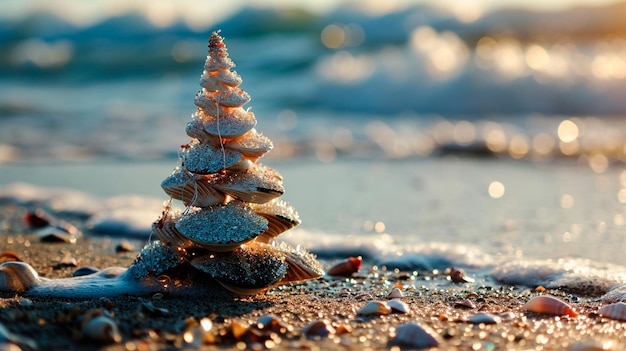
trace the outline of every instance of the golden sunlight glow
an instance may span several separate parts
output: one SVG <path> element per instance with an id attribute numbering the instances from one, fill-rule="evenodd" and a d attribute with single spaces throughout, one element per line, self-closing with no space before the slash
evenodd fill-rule
<path id="1" fill-rule="evenodd" d="M 511 157 L 517 159 L 522 158 L 528 154 L 529 148 L 529 142 L 527 136 L 522 134 L 518 134 L 512 138 L 509 147 L 509 153 Z"/>
<path id="2" fill-rule="evenodd" d="M 487 148 L 493 152 L 502 152 L 506 150 L 507 146 L 507 139 L 506 135 L 504 131 L 500 129 L 493 129 L 488 131 L 485 139 L 487 146 Z"/>
<path id="3" fill-rule="evenodd" d="M 594 172 L 598 173 L 602 173 L 606 171 L 609 165 L 608 158 L 603 154 L 599 153 L 595 153 L 588 158 L 588 161 L 589 165 Z"/>
<path id="4" fill-rule="evenodd" d="M 489 184 L 488 191 L 490 197 L 496 199 L 503 197 L 503 196 L 505 192 L 505 186 L 500 182 L 498 181 L 494 181 Z"/>
<path id="5" fill-rule="evenodd" d="M 341 27 L 335 24 L 330 24 L 323 29 L 321 33 L 321 40 L 324 45 L 329 48 L 334 49 L 344 46 L 345 42 L 345 33 Z"/>
<path id="6" fill-rule="evenodd" d="M 579 130 L 577 125 L 573 121 L 569 120 L 564 120 L 558 125 L 557 133 L 559 138 L 562 142 L 567 143 L 571 142 L 577 139 L 579 135 Z"/>
<path id="7" fill-rule="evenodd" d="M 546 50 L 542 47 L 533 43 L 526 51 L 525 58 L 527 65 L 531 68 L 535 70 L 540 70 L 547 66 L 550 61 L 550 56 Z"/>

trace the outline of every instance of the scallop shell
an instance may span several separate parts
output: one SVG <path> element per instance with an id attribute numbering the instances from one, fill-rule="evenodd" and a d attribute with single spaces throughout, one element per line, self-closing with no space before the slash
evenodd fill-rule
<path id="1" fill-rule="evenodd" d="M 299 248 L 295 248 L 295 249 L 284 243 L 279 244 L 281 245 L 273 245 L 272 248 L 283 255 L 284 260 L 288 267 L 286 276 L 281 281 L 281 283 L 301 282 L 307 280 L 316 279 L 324 275 L 324 272 L 320 263 L 315 258 L 315 256 Z"/>
<path id="2" fill-rule="evenodd" d="M 243 154 L 247 158 L 254 162 L 273 149 L 273 144 L 271 140 L 260 133 L 258 133 L 254 128 L 237 138 L 226 141 L 225 147 Z"/>
<path id="3" fill-rule="evenodd" d="M 26 263 L 18 261 L 8 261 L 10 262 L 5 262 L 0 265 L 0 291 L 20 293 L 28 290 L 35 285 L 39 284 L 41 281 L 37 273 L 31 266 Z"/>
<path id="4" fill-rule="evenodd" d="M 266 203 L 280 196 L 284 193 L 284 189 L 282 185 L 282 176 L 275 170 L 269 167 L 254 164 L 244 172 L 229 172 L 223 177 L 219 177 L 213 184 L 214 188 L 233 197 L 245 202 L 260 203 Z"/>
<path id="5" fill-rule="evenodd" d="M 191 260 L 191 264 L 196 268 L 208 273 L 227 289 L 236 294 L 241 295 L 249 295 L 261 292 L 278 283 L 287 274 L 288 266 L 281 255 L 267 245 L 261 244 L 239 246 L 233 252 L 221 253 L 213 253 L 197 257 Z"/>
<path id="6" fill-rule="evenodd" d="M 394 346 L 407 347 L 417 349 L 423 349 L 437 347 L 440 343 L 438 339 L 434 336 L 436 335 L 432 330 L 422 327 L 415 323 L 411 322 L 397 327 L 395 331 L 395 336 L 389 340 L 389 347 Z"/>
<path id="7" fill-rule="evenodd" d="M 199 245 L 209 250 L 222 252 L 223 251 L 231 251 L 243 244 L 253 239 L 268 229 L 268 221 L 264 218 L 254 213 L 249 207 L 238 201 L 232 201 L 225 205 L 218 205 L 193 211 L 187 214 L 182 215 L 175 225 L 176 229 L 186 238 Z"/>
<path id="8" fill-rule="evenodd" d="M 390 314 L 392 311 L 391 307 L 384 302 L 378 301 L 370 301 L 359 310 L 358 309 L 357 315 L 366 316 L 377 316 Z"/>
<path id="9" fill-rule="evenodd" d="M 160 219 L 153 223 L 152 230 L 155 235 L 161 242 L 166 243 L 173 248 L 179 249 L 200 248 L 204 247 L 195 243 L 184 236 L 176 229 L 176 222 L 181 216 L 175 216 L 170 214 L 165 217 L 165 219 Z"/>
<path id="10" fill-rule="evenodd" d="M 557 298 L 550 296 L 544 295 L 542 296 L 538 296 L 533 298 L 529 301 L 523 306 L 525 310 L 536 313 L 544 314 L 559 315 L 567 315 L 571 317 L 577 317 L 578 313 L 571 308 L 568 304 Z"/>
<path id="11" fill-rule="evenodd" d="M 182 156 L 185 169 L 196 174 L 207 174 L 216 173 L 224 169 L 227 169 L 236 165 L 243 160 L 243 155 L 238 152 L 226 149 L 216 148 L 213 145 L 194 142 L 190 144 L 188 149 L 184 152 Z"/>
<path id="12" fill-rule="evenodd" d="M 391 311 L 402 313 L 409 313 L 410 309 L 409 305 L 402 301 L 398 299 L 393 299 L 386 302 L 386 304 L 393 310 Z"/>
<path id="13" fill-rule="evenodd" d="M 226 198 L 225 194 L 215 189 L 211 184 L 211 176 L 205 176 L 197 175 L 182 169 L 178 169 L 165 179 L 161 184 L 163 190 L 174 199 L 182 201 L 185 206 L 190 206 L 207 207 L 218 204 L 224 203 Z"/>
<path id="14" fill-rule="evenodd" d="M 268 230 L 261 235 L 255 240 L 263 242 L 268 242 L 286 231 L 300 224 L 301 223 L 297 211 L 286 202 L 278 199 L 276 199 L 264 204 L 250 204 L 251 209 L 257 214 L 262 216 L 268 220 Z"/>
<path id="15" fill-rule="evenodd" d="M 352 275 L 353 273 L 357 273 L 360 269 L 362 265 L 362 257 L 358 256 L 359 257 L 351 257 L 334 264 L 327 272 L 328 275 L 335 276 L 340 276 L 344 277 Z"/>
<path id="16" fill-rule="evenodd" d="M 626 321 L 626 303 L 622 302 L 619 302 L 611 304 L 602 307 L 597 313 L 602 316 L 610 319 L 622 321 Z"/>

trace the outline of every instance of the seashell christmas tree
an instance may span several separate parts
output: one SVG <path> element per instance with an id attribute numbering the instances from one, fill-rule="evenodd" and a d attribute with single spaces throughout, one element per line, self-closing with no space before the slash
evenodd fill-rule
<path id="1" fill-rule="evenodd" d="M 252 294 L 280 284 L 317 278 L 324 273 L 312 254 L 274 243 L 274 238 L 300 223 L 297 211 L 287 203 L 278 199 L 284 192 L 282 177 L 276 170 L 258 163 L 259 159 L 273 148 L 272 141 L 255 130 L 256 120 L 254 113 L 244 107 L 251 99 L 239 86 L 243 79 L 232 69 L 235 65 L 230 58 L 222 37 L 214 31 L 209 39 L 208 54 L 200 82 L 201 89 L 194 99 L 197 110 L 186 125 L 186 133 L 193 139 L 181 147 L 181 165 L 161 183 L 163 190 L 173 199 L 181 201 L 187 208 L 181 213 L 171 213 L 167 205 L 161 218 L 153 224 L 153 232 L 163 244 L 175 249 L 197 269 L 209 274 L 230 291 L 239 294 Z"/>
<path id="2" fill-rule="evenodd" d="M 170 197 L 161 216 L 152 226 L 153 232 L 158 239 L 146 244 L 129 268 L 110 267 L 89 275 L 58 279 L 41 278 L 31 266 L 23 262 L 7 262 L 0 264 L 0 291 L 26 295 L 58 297 L 94 297 L 128 295 L 147 295 L 157 293 L 219 295 L 227 290 L 238 295 L 249 295 L 263 292 L 278 285 L 315 279 L 324 274 L 321 266 L 313 255 L 298 247 L 294 248 L 284 243 L 276 243 L 274 238 L 300 223 L 297 212 L 287 203 L 278 199 L 284 192 L 281 175 L 273 169 L 256 162 L 274 146 L 270 140 L 255 130 L 256 118 L 251 111 L 242 107 L 250 101 L 249 95 L 239 88 L 242 79 L 231 69 L 236 65 L 230 60 L 222 37 L 215 31 L 210 37 L 208 54 L 200 84 L 202 88 L 195 97 L 196 111 L 187 125 L 186 132 L 193 139 L 181 148 L 179 166 L 162 183 L 162 188 Z M 171 211 L 172 199 L 181 201 L 186 207 L 182 213 Z"/>

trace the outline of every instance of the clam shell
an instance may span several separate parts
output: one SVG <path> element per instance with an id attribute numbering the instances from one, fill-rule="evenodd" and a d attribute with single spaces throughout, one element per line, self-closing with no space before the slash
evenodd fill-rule
<path id="1" fill-rule="evenodd" d="M 31 266 L 26 263 L 17 261 L 8 261 L 10 262 L 5 262 L 0 265 L 0 291 L 20 293 L 28 290 L 33 286 L 39 284 L 41 281 L 37 273 Z"/>
<path id="2" fill-rule="evenodd" d="M 362 265 L 362 257 L 358 256 L 359 257 L 351 257 L 336 263 L 327 271 L 327 274 L 333 276 L 339 276 L 344 277 L 352 275 L 353 273 L 357 273 L 360 269 Z"/>
<path id="3" fill-rule="evenodd" d="M 378 301 L 370 301 L 359 310 L 358 309 L 357 315 L 366 316 L 377 316 L 390 314 L 392 311 L 391 307 L 384 302 Z"/>
<path id="4" fill-rule="evenodd" d="M 238 201 L 234 200 L 225 205 L 218 205 L 198 210 L 182 215 L 175 225 L 176 229 L 185 237 L 195 243 L 209 250 L 216 251 L 232 251 L 240 245 L 253 239 L 268 229 L 268 221 L 264 218 L 254 213 L 249 207 Z"/>
<path id="5" fill-rule="evenodd" d="M 260 216 L 262 216 L 268 220 L 268 229 L 255 240 L 262 242 L 268 242 L 270 241 L 284 232 L 300 224 L 301 223 L 297 211 L 287 203 L 279 199 L 275 199 L 264 204 L 250 204 L 251 209 Z"/>
<path id="6" fill-rule="evenodd" d="M 240 153 L 232 150 L 224 149 L 214 145 L 195 142 L 190 144 L 190 146 L 182 155 L 184 167 L 187 171 L 198 174 L 207 174 L 216 173 L 224 169 L 227 169 L 235 165 L 243 159 L 243 155 Z"/>
<path id="7" fill-rule="evenodd" d="M 228 140 L 225 145 L 229 149 L 237 151 L 243 154 L 247 158 L 254 162 L 255 162 L 261 157 L 273 148 L 273 144 L 271 140 L 255 130 L 254 128 L 236 139 Z"/>
<path id="8" fill-rule="evenodd" d="M 215 189 L 211 184 L 212 177 L 197 175 L 182 169 L 178 169 L 164 180 L 161 184 L 162 189 L 170 196 L 175 199 L 183 202 L 185 206 L 190 206 L 207 207 L 225 202 L 225 194 Z"/>
<path id="9" fill-rule="evenodd" d="M 533 298 L 529 301 L 523 306 L 525 310 L 536 313 L 544 314 L 559 315 L 567 315 L 571 317 L 577 317 L 578 313 L 573 310 L 568 304 L 557 298 L 550 296 L 544 295 L 542 296 L 538 296 Z"/>
<path id="10" fill-rule="evenodd" d="M 287 272 L 288 266 L 284 261 L 282 255 L 274 250 L 270 246 L 263 244 L 242 245 L 231 252 L 219 253 L 213 253 L 197 257 L 191 260 L 191 263 L 194 267 L 207 273 L 213 277 L 227 289 L 236 294 L 241 295 L 248 295 L 255 294 L 268 289 L 280 282 Z"/>
<path id="11" fill-rule="evenodd" d="M 395 287 L 389 292 L 389 293 L 387 297 L 392 298 L 400 298 L 404 297 L 404 295 L 402 291 L 399 288 Z"/>
<path id="12" fill-rule="evenodd" d="M 103 343 L 118 343 L 122 341 L 122 338 L 117 325 L 115 321 L 106 315 L 101 314 L 87 319 L 82 324 L 81 331 L 85 336 Z"/>
<path id="13" fill-rule="evenodd" d="M 410 307 L 404 302 L 398 299 L 393 299 L 386 302 L 388 306 L 393 310 L 391 311 L 402 313 L 409 313 L 410 311 Z"/>
<path id="14" fill-rule="evenodd" d="M 252 164 L 245 172 L 229 172 L 226 176 L 217 178 L 213 184 L 214 188 L 233 197 L 245 202 L 260 203 L 266 203 L 280 196 L 284 193 L 284 189 L 282 185 L 282 176 L 274 169 L 256 164 Z"/>
<path id="15" fill-rule="evenodd" d="M 396 328 L 394 337 L 388 341 L 389 346 L 394 346 L 407 347 L 417 349 L 423 349 L 437 347 L 440 343 L 435 336 L 436 335 L 432 330 L 424 328 L 415 323 L 407 323 Z"/>
<path id="16" fill-rule="evenodd" d="M 622 302 L 619 302 L 611 304 L 602 307 L 597 313 L 602 316 L 610 319 L 622 321 L 626 321 L 626 303 Z"/>
<path id="17" fill-rule="evenodd" d="M 287 273 L 280 283 L 298 282 L 307 280 L 316 279 L 324 275 L 324 272 L 321 265 L 313 254 L 299 248 L 293 248 L 283 242 L 279 245 L 273 245 L 272 247 L 276 252 L 280 252 L 283 256 L 284 260 L 288 267 Z"/>

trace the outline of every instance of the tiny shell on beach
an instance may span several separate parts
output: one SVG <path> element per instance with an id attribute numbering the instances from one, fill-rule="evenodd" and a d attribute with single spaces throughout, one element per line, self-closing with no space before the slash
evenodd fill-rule
<path id="1" fill-rule="evenodd" d="M 602 316 L 610 319 L 622 321 L 626 321 L 626 303 L 622 302 L 619 302 L 611 304 L 602 307 L 597 313 Z"/>
<path id="2" fill-rule="evenodd" d="M 358 310 L 357 314 L 363 316 L 377 316 L 390 314 L 392 312 L 392 308 L 384 302 L 378 301 L 371 301 Z"/>
<path id="3" fill-rule="evenodd" d="M 397 327 L 395 331 L 395 336 L 389 340 L 388 345 L 390 346 L 397 346 L 418 349 L 423 349 L 437 347 L 440 343 L 436 336 L 436 334 L 428 328 L 425 328 L 417 324 L 412 322 Z"/>
<path id="4" fill-rule="evenodd" d="M 562 316 L 565 315 L 572 317 L 578 317 L 578 314 L 573 308 L 563 301 L 555 297 L 551 296 L 544 295 L 542 296 L 538 296 L 533 298 L 529 301 L 523 306 L 526 311 L 542 314 L 546 314 Z"/>
<path id="5" fill-rule="evenodd" d="M 362 266 L 362 257 L 358 256 L 359 257 L 349 257 L 349 258 L 336 263 L 332 267 L 328 269 L 327 274 L 331 276 L 341 276 L 346 277 L 358 272 Z"/>

